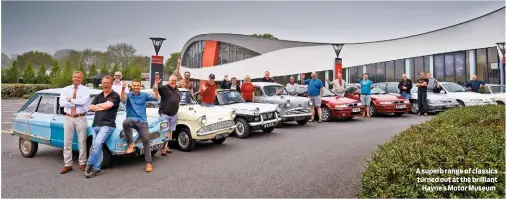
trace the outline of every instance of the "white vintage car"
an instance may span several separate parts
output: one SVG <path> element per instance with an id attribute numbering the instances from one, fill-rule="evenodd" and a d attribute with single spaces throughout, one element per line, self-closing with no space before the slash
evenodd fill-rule
<path id="1" fill-rule="evenodd" d="M 481 105 L 496 104 L 495 100 L 493 97 L 469 91 L 467 89 L 460 85 L 453 82 L 439 82 L 443 89 L 440 93 L 445 95 L 456 99 L 461 106 L 472 106 Z"/>
<path id="2" fill-rule="evenodd" d="M 208 107 L 200 106 L 198 103 L 188 90 L 183 88 L 179 88 L 179 92 L 181 96 L 177 115 L 178 117 L 175 131 L 172 136 L 172 141 L 176 142 L 182 151 L 192 151 L 197 143 L 210 140 L 216 144 L 222 144 L 231 133 L 235 130 L 236 126 L 234 120 L 235 116 L 235 112 L 233 109 L 220 107 Z M 147 110 L 147 115 L 151 117 L 159 117 L 157 102 L 149 104 Z M 144 90 L 141 92 L 145 92 L 151 95 L 155 95 L 152 90 Z"/>
<path id="3" fill-rule="evenodd" d="M 237 127 L 235 131 L 235 135 L 240 138 L 245 138 L 249 136 L 252 130 L 261 130 L 266 133 L 271 133 L 282 119 L 279 116 L 280 108 L 276 105 L 272 104 L 254 103 L 248 103 L 243 99 L 241 95 L 237 90 L 229 89 L 217 89 L 217 95 L 215 99 L 215 106 L 222 107 L 231 108 L 236 111 L 235 123 Z M 200 102 L 200 97 L 198 92 L 194 94 L 196 99 Z"/>
<path id="4" fill-rule="evenodd" d="M 495 84 L 485 84 L 485 86 L 480 90 L 483 95 L 490 96 L 490 98 L 494 98 L 497 104 L 501 105 L 505 105 L 506 99 L 506 87 L 505 85 Z"/>

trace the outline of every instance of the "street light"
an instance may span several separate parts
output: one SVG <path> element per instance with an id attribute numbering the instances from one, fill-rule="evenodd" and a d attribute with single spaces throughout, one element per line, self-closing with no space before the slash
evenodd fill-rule
<path id="1" fill-rule="evenodd" d="M 152 37 L 148 39 L 152 40 L 153 45 L 155 49 L 155 50 L 157 56 L 162 45 L 164 40 L 167 40 L 164 38 L 156 37 Z"/>
<path id="2" fill-rule="evenodd" d="M 499 48 L 503 56 L 503 58 L 506 53 L 505 48 L 505 42 L 499 42 L 495 44 L 499 47 Z"/>

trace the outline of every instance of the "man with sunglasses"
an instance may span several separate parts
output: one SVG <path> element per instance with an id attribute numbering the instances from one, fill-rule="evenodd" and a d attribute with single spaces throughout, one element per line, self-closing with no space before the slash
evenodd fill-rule
<path id="1" fill-rule="evenodd" d="M 116 93 L 120 94 L 124 89 L 125 93 L 127 93 L 129 92 L 129 88 L 127 87 L 124 88 L 123 85 L 124 82 L 122 80 L 122 73 L 120 71 L 116 71 L 114 75 L 114 79 L 112 87 L 112 91 L 113 89 Z"/>

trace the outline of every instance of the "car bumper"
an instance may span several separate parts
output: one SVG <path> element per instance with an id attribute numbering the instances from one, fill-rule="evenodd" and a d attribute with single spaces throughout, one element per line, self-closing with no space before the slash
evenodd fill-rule
<path id="1" fill-rule="evenodd" d="M 116 155 L 118 156 L 123 155 L 127 155 L 126 150 L 128 145 L 125 141 L 125 143 L 117 144 L 117 147 L 122 149 L 110 150 L 110 151 L 112 155 Z M 160 149 L 164 147 L 165 141 L 162 140 L 164 139 L 159 138 L 155 140 L 153 140 L 151 141 L 150 146 L 151 151 L 159 150 Z M 137 155 L 141 155 L 145 153 L 144 148 L 142 148 L 142 143 L 140 146 L 136 144 L 135 154 Z"/>
<path id="2" fill-rule="evenodd" d="M 305 119 L 311 118 L 312 114 L 313 113 L 303 113 L 301 114 L 293 114 L 281 115 L 281 118 L 283 122 L 292 121 L 307 120 Z"/>
<path id="3" fill-rule="evenodd" d="M 360 109 L 359 110 L 357 113 L 356 111 L 354 112 L 352 108 L 343 109 L 339 110 L 337 109 L 333 109 L 331 110 L 332 114 L 332 118 L 347 118 L 356 116 L 361 114 L 364 110 L 364 108 L 362 107 L 356 107 Z"/>
<path id="4" fill-rule="evenodd" d="M 233 126 L 227 127 L 222 129 L 210 131 L 208 132 L 198 133 L 196 137 L 193 137 L 193 139 L 198 140 L 208 140 L 216 138 L 217 135 L 222 134 L 227 134 L 224 136 L 227 136 L 235 130 L 237 126 L 235 125 Z"/>
<path id="5" fill-rule="evenodd" d="M 405 108 L 399 108 L 395 107 L 398 105 L 377 105 L 376 108 L 376 112 L 381 113 L 406 113 L 410 111 L 411 109 L 411 104 L 407 105 L 408 104 L 404 104 L 405 106 Z"/>

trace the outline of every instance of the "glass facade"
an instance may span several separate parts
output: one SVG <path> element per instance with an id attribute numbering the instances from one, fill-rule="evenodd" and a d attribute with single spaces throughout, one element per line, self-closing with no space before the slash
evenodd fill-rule
<path id="1" fill-rule="evenodd" d="M 198 41 L 196 42 L 195 42 L 189 46 L 184 54 L 182 62 L 182 65 L 189 68 L 201 68 L 202 66 L 202 59 L 204 48 L 205 41 Z"/>
<path id="2" fill-rule="evenodd" d="M 285 85 L 289 83 L 289 80 L 291 76 L 294 76 L 296 80 L 296 83 L 300 84 L 299 75 L 300 74 L 289 74 L 289 75 L 270 77 L 277 83 L 282 84 L 280 85 Z M 334 71 L 332 70 L 327 70 L 325 71 L 316 71 L 317 75 L 317 78 L 321 80 L 324 85 L 325 85 L 325 74 L 328 73 L 328 78 L 331 82 L 334 78 L 333 75 Z M 304 73 L 305 75 L 305 79 L 310 79 L 311 77 L 311 72 L 307 72 L 309 73 Z M 258 82 L 262 80 L 262 78 L 255 78 L 257 79 L 252 79 L 253 82 Z"/>
<path id="3" fill-rule="evenodd" d="M 489 48 L 451 52 L 433 55 L 433 64 L 431 61 L 431 55 L 429 55 L 384 62 L 366 64 L 367 73 L 369 73 L 369 79 L 375 82 L 379 82 L 400 81 L 403 73 L 405 73 L 406 59 L 410 64 L 410 72 L 412 81 L 418 79 L 420 71 L 427 73 L 431 71 L 431 64 L 433 76 L 440 81 L 445 81 L 454 82 L 462 85 L 469 81 L 473 75 L 477 75 L 478 79 L 490 84 L 500 84 L 500 68 L 503 67 L 500 63 L 500 58 L 499 53 L 496 47 L 487 47 Z M 357 80 L 359 69 L 361 70 L 363 66 L 354 66 L 345 68 L 350 72 L 350 82 L 358 82 Z"/>

